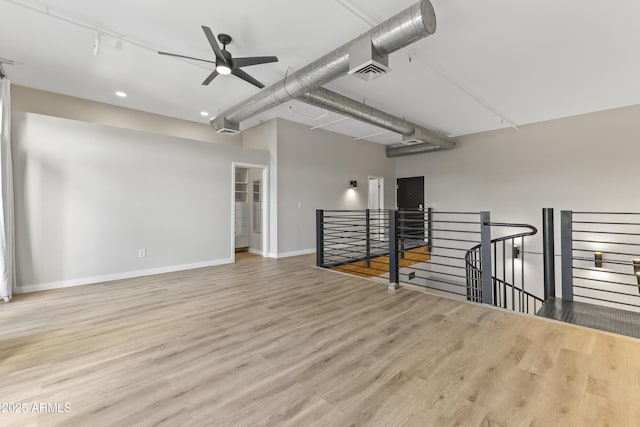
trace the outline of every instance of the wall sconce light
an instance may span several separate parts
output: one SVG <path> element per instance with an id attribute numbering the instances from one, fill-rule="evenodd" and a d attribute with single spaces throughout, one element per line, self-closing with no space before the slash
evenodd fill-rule
<path id="1" fill-rule="evenodd" d="M 350 186 L 353 188 L 357 188 L 357 180 L 351 180 L 350 182 Z"/>
<path id="2" fill-rule="evenodd" d="M 594 266 L 597 268 L 603 268 L 603 254 L 600 252 L 595 252 L 594 255 Z"/>
<path id="3" fill-rule="evenodd" d="M 634 274 L 636 275 L 637 280 L 639 288 L 640 288 L 640 259 L 633 259 Z"/>
<path id="4" fill-rule="evenodd" d="M 513 245 L 512 250 L 512 257 L 515 259 L 519 259 L 521 254 L 520 246 L 518 245 Z"/>

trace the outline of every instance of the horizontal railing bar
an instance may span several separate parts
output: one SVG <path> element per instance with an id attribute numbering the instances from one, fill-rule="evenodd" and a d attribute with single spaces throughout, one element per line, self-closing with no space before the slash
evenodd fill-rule
<path id="1" fill-rule="evenodd" d="M 357 250 L 356 248 L 352 249 L 353 248 L 333 248 L 325 250 L 326 254 L 336 257 L 336 256 L 345 255 L 345 256 L 353 254 L 358 254 L 366 258 L 366 251 Z M 375 258 L 388 256 L 388 251 L 378 250 L 371 253 L 371 258 Z"/>
<path id="2" fill-rule="evenodd" d="M 618 272 L 610 270 L 598 269 L 599 268 L 578 267 L 574 266 L 573 269 L 578 270 L 592 271 L 597 272 L 601 272 L 609 274 L 614 274 L 627 276 L 631 276 L 635 277 L 636 275 L 632 273 Z"/>
<path id="3" fill-rule="evenodd" d="M 324 234 L 329 236 L 333 239 L 346 239 L 359 240 L 363 242 L 366 240 L 366 233 L 362 232 L 350 232 L 350 233 L 334 231 L 332 231 Z M 387 234 L 380 234 L 374 233 L 373 236 L 387 236 Z M 376 240 L 375 238 L 370 240 Z M 361 236 L 364 234 L 364 237 Z"/>
<path id="4" fill-rule="evenodd" d="M 580 276 L 571 276 L 575 279 L 585 280 L 589 281 L 593 281 L 603 283 L 607 283 L 616 285 L 627 286 L 632 286 L 636 287 L 637 285 L 621 282 L 606 280 L 602 279 L 588 278 Z"/>
<path id="5" fill-rule="evenodd" d="M 481 231 L 469 230 L 459 230 L 441 229 L 437 229 L 433 228 L 432 231 L 435 232 L 447 232 L 462 233 L 466 233 L 481 234 Z M 433 237 L 436 238 L 438 237 Z"/>
<path id="6" fill-rule="evenodd" d="M 366 209 L 362 209 L 344 210 L 331 209 L 331 210 L 325 209 L 327 210 L 322 210 L 326 213 L 327 212 L 340 212 L 349 213 L 353 212 L 354 213 L 362 213 L 366 212 Z M 377 209 L 379 210 L 374 210 L 377 211 L 386 211 L 383 209 Z"/>
<path id="7" fill-rule="evenodd" d="M 329 245 L 325 245 L 325 249 L 328 250 L 353 249 L 356 250 L 362 249 L 364 251 L 367 247 L 363 245 L 358 245 L 347 243 L 336 243 Z M 373 245 L 369 247 L 371 251 L 377 253 L 388 253 L 388 245 Z"/>
<path id="8" fill-rule="evenodd" d="M 424 280 L 447 284 L 448 285 L 458 287 L 471 289 L 475 289 L 476 288 L 472 287 L 462 284 L 460 284 L 448 281 L 441 279 L 429 277 L 420 277 L 416 276 L 416 278 L 422 279 Z M 404 273 L 400 273 L 401 277 L 403 275 L 408 276 L 408 274 Z M 404 283 L 408 283 L 416 285 L 415 283 L 406 282 Z M 425 286 L 423 285 L 418 285 L 420 286 Z"/>
<path id="9" fill-rule="evenodd" d="M 343 222 L 364 221 L 367 219 L 367 215 L 363 216 L 347 216 L 349 217 L 341 216 L 324 216 L 323 218 L 325 223 L 332 222 Z M 389 220 L 388 216 L 382 217 L 378 217 L 374 215 L 370 215 L 369 218 L 376 221 L 383 221 L 388 222 Z"/>
<path id="10" fill-rule="evenodd" d="M 481 222 L 471 221 L 464 221 L 446 220 L 433 220 L 430 222 L 435 223 L 445 223 L 460 224 L 464 224 L 481 225 Z"/>
<path id="11" fill-rule="evenodd" d="M 636 307 L 640 307 L 640 305 L 633 304 L 610 300 L 595 297 L 587 296 L 576 294 L 574 294 L 574 297 L 578 297 L 582 298 L 589 299 L 606 302 L 618 304 L 628 306 Z"/>
<path id="12" fill-rule="evenodd" d="M 582 230 L 573 230 L 573 233 L 581 233 L 602 234 L 621 235 L 632 236 L 640 236 L 640 233 L 619 232 L 598 231 Z"/>
<path id="13" fill-rule="evenodd" d="M 349 224 L 351 223 L 343 224 L 339 224 L 335 223 L 337 224 L 324 224 L 324 229 L 327 230 L 342 230 L 352 228 L 352 229 L 357 228 L 362 228 L 366 227 L 366 223 L 358 224 Z"/>
<path id="14" fill-rule="evenodd" d="M 442 255 L 434 253 L 429 253 L 430 258 L 444 258 L 458 260 L 462 261 L 466 261 L 467 260 L 463 257 L 458 257 L 447 255 Z"/>
<path id="15" fill-rule="evenodd" d="M 604 254 L 622 255 L 624 256 L 639 257 L 640 255 L 638 254 L 618 252 L 603 250 L 596 251 L 592 249 L 591 249 L 572 248 L 573 251 L 588 252 L 592 253 L 595 252 L 600 252 Z"/>
<path id="16" fill-rule="evenodd" d="M 469 267 L 462 266 L 458 266 L 440 263 L 437 263 L 430 260 L 425 260 L 427 261 L 417 261 L 421 263 L 423 262 L 431 265 L 435 265 L 453 268 L 466 270 Z M 407 266 L 409 267 L 402 267 L 405 268 L 411 268 L 411 266 Z"/>
<path id="17" fill-rule="evenodd" d="M 435 240 L 439 240 L 452 241 L 468 243 L 473 243 L 477 244 L 482 242 L 472 240 L 460 239 L 445 238 L 441 237 L 437 237 L 433 239 Z M 398 237 L 404 237 L 409 235 L 401 235 Z"/>
<path id="18" fill-rule="evenodd" d="M 362 230 L 352 228 L 344 229 L 332 228 L 331 228 L 323 230 L 325 234 L 340 235 L 344 235 L 345 237 L 354 236 L 366 236 L 366 230 L 362 229 Z M 387 234 L 389 233 L 384 233 Z"/>
<path id="19" fill-rule="evenodd" d="M 575 288 L 585 289 L 599 292 L 603 292 L 615 294 L 628 296 L 633 297 L 640 298 L 640 295 L 632 294 L 623 292 L 606 290 L 584 286 L 574 285 Z"/>
<path id="20" fill-rule="evenodd" d="M 326 255 L 326 258 L 335 258 L 333 259 L 343 258 L 347 260 L 353 259 L 353 256 L 357 255 L 359 258 L 357 259 L 366 259 L 366 253 L 363 251 L 358 251 L 346 249 L 333 249 L 329 251 L 325 251 Z M 375 258 L 387 256 L 386 252 L 385 254 L 377 255 L 379 254 L 371 255 Z M 350 262 L 352 261 L 344 261 L 346 262 Z"/>
<path id="21" fill-rule="evenodd" d="M 591 240 L 577 239 L 573 239 L 574 242 L 588 243 L 607 244 L 617 245 L 630 246 L 640 246 L 640 243 L 632 243 L 620 242 L 600 241 Z"/>
<path id="22" fill-rule="evenodd" d="M 458 292 L 457 292 L 453 290 L 441 289 L 433 286 L 417 284 L 413 283 L 408 283 L 415 286 L 419 286 L 428 289 L 447 293 L 460 296 L 467 296 L 466 293 Z M 481 300 L 481 296 L 480 294 L 475 298 L 479 301 Z M 445 282 L 440 282 L 443 283 L 447 283 Z M 409 282 L 404 282 L 407 283 Z"/>
<path id="23" fill-rule="evenodd" d="M 633 262 L 631 262 L 623 260 L 614 259 L 610 259 L 606 258 L 608 259 L 603 259 L 603 265 L 608 264 L 620 265 L 625 266 L 633 266 Z M 592 257 L 572 257 L 572 260 L 582 261 L 594 263 L 594 258 Z M 599 270 L 597 271 L 601 271 L 603 270 Z"/>
<path id="24" fill-rule="evenodd" d="M 431 213 L 434 214 L 439 214 L 462 215 L 478 215 L 481 213 L 479 212 L 467 212 L 457 211 L 459 212 L 440 211 L 432 210 Z M 413 213 L 422 212 L 427 213 L 428 211 L 427 209 L 421 208 L 402 208 L 398 209 L 398 213 L 404 212 L 408 212 Z"/>
<path id="25" fill-rule="evenodd" d="M 545 301 L 541 298 L 537 296 L 532 294 L 525 290 L 524 291 L 520 288 L 509 283 L 503 280 L 496 277 L 493 277 L 493 281 L 498 283 L 500 285 L 508 287 L 513 289 L 519 293 L 523 293 L 526 296 L 528 296 L 537 300 L 541 302 Z"/>
<path id="26" fill-rule="evenodd" d="M 406 269 L 411 269 L 417 271 L 426 272 L 439 275 L 460 278 L 466 280 L 468 276 L 451 273 L 450 273 L 437 270 L 428 270 L 420 268 L 415 267 L 412 265 L 413 266 L 403 267 L 401 268 Z M 425 279 L 429 279 L 426 277 L 424 277 L 416 275 L 416 277 L 420 277 Z M 407 273 L 401 273 L 404 274 L 409 274 Z"/>
<path id="27" fill-rule="evenodd" d="M 611 225 L 629 225 L 636 226 L 640 225 L 640 223 L 619 222 L 612 222 L 592 221 L 573 221 L 573 224 L 590 224 Z"/>
<path id="28" fill-rule="evenodd" d="M 343 248 L 345 249 L 354 248 L 359 248 L 363 250 L 366 249 L 366 245 L 360 243 L 356 244 L 351 242 L 337 242 L 333 242 L 327 245 L 325 241 L 325 249 L 339 249 Z M 369 246 L 371 250 L 375 250 L 378 252 L 382 251 L 388 254 L 388 242 L 383 242 L 386 244 L 372 244 Z"/>
<path id="29" fill-rule="evenodd" d="M 572 214 L 580 214 L 599 215 L 640 215 L 640 213 L 634 212 L 572 212 Z"/>
<path id="30" fill-rule="evenodd" d="M 468 250 L 469 249 L 461 248 L 455 248 L 432 245 L 428 245 L 432 248 L 449 250 L 453 250 L 467 252 Z"/>
<path id="31" fill-rule="evenodd" d="M 359 266 L 354 266 L 350 264 L 344 264 L 341 266 L 332 267 L 332 269 L 341 269 L 345 271 L 355 272 L 361 274 L 366 274 L 375 277 L 379 277 L 390 271 L 387 269 L 382 269 L 374 267 L 366 267 L 366 269 L 367 270 L 373 270 L 381 272 L 380 274 L 376 274 L 365 272 L 367 271 L 362 271 L 358 269 L 357 268 L 358 267 L 361 268 L 365 268 L 365 267 Z M 347 266 L 356 267 L 356 268 L 350 269 L 349 268 L 345 268 L 345 266 Z"/>

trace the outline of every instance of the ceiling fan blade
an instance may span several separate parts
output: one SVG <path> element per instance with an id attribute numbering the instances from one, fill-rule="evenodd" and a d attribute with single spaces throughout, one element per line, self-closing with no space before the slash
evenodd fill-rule
<path id="1" fill-rule="evenodd" d="M 236 76 L 261 89 L 265 86 L 260 82 L 251 76 L 249 74 L 238 68 L 234 68 L 231 73 Z"/>
<path id="2" fill-rule="evenodd" d="M 278 58 L 275 56 L 264 56 L 260 57 L 251 57 L 237 58 L 233 58 L 233 65 L 236 67 L 243 67 L 256 65 L 268 63 L 278 62 Z"/>
<path id="3" fill-rule="evenodd" d="M 222 62 L 226 63 L 226 60 L 219 46 L 215 36 L 210 28 L 205 26 L 201 26 L 215 54 L 217 59 L 222 61 Z"/>
<path id="4" fill-rule="evenodd" d="M 213 79 L 214 79 L 220 74 L 215 70 L 213 70 L 211 74 L 203 81 L 202 85 L 209 85 Z"/>
<path id="5" fill-rule="evenodd" d="M 203 59 L 192 57 L 176 54 L 165 52 L 158 52 L 158 54 L 163 55 L 176 57 L 193 60 L 201 61 L 215 64 L 216 62 L 214 61 Z"/>

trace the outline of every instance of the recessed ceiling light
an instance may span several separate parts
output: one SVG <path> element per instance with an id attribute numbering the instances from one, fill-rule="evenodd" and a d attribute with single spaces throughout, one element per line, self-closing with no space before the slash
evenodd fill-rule
<path id="1" fill-rule="evenodd" d="M 201 111 L 200 114 L 202 116 L 208 117 L 209 115 L 209 113 L 205 111 Z"/>
<path id="2" fill-rule="evenodd" d="M 127 93 L 126 93 L 122 91 L 117 91 L 116 90 L 115 95 L 122 98 L 126 98 L 127 97 Z"/>

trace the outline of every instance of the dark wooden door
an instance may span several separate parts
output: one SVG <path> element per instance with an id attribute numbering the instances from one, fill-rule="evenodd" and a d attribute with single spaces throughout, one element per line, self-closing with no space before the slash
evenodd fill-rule
<path id="1" fill-rule="evenodd" d="M 424 177 L 397 178 L 397 204 L 400 211 L 401 224 L 400 231 L 402 241 L 410 244 L 412 243 L 419 244 L 423 243 L 426 235 L 425 232 L 424 196 Z M 411 241 L 415 240 L 415 242 L 407 242 L 407 240 Z"/>

